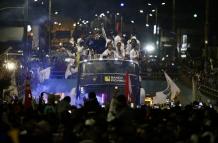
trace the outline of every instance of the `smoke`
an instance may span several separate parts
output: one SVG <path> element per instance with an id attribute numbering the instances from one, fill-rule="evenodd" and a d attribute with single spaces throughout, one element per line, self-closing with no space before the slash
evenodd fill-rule
<path id="1" fill-rule="evenodd" d="M 42 92 L 46 92 L 52 94 L 64 94 L 66 96 L 72 96 L 70 97 L 75 96 L 72 92 L 73 88 L 76 88 L 76 80 L 74 79 L 50 79 L 48 80 L 43 83 L 39 84 L 34 88 L 32 90 L 32 94 L 35 98 L 39 98 L 39 97 Z"/>
<path id="2" fill-rule="evenodd" d="M 44 16 L 41 16 L 32 22 L 34 25 L 39 25 L 44 24 L 47 20 L 48 22 L 48 16 L 46 15 L 42 15 Z"/>

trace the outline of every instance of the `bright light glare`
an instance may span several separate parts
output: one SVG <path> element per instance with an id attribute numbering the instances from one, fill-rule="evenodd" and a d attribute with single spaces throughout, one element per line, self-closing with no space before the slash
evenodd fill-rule
<path id="1" fill-rule="evenodd" d="M 57 15 L 58 13 L 58 11 L 54 11 L 56 12 L 53 14 Z"/>
<path id="2" fill-rule="evenodd" d="M 71 58 L 65 58 L 65 62 L 70 62 L 71 60 Z"/>
<path id="3" fill-rule="evenodd" d="M 182 58 L 186 58 L 186 55 L 181 55 Z"/>
<path id="4" fill-rule="evenodd" d="M 145 50 L 150 53 L 154 51 L 155 49 L 155 47 L 151 44 L 149 44 L 145 46 Z"/>
<path id="5" fill-rule="evenodd" d="M 121 3 L 120 6 L 123 7 L 124 7 L 124 3 Z"/>
<path id="6" fill-rule="evenodd" d="M 31 32 L 32 28 L 31 25 L 27 25 L 27 32 Z"/>
<path id="7" fill-rule="evenodd" d="M 7 62 L 6 65 L 6 69 L 9 69 L 7 70 L 12 71 L 16 69 L 16 64 L 12 62 Z"/>
<path id="8" fill-rule="evenodd" d="M 134 24 L 135 23 L 132 19 L 131 23 Z"/>
<path id="9" fill-rule="evenodd" d="M 153 4 L 149 3 L 147 4 L 150 6 Z"/>
<path id="10" fill-rule="evenodd" d="M 102 13 L 98 16 L 101 18 L 105 16 L 105 15 L 106 14 Z"/>
<path id="11" fill-rule="evenodd" d="M 161 5 L 165 5 L 167 3 L 163 2 L 162 3 Z"/>
<path id="12" fill-rule="evenodd" d="M 141 14 L 145 12 L 143 10 L 139 10 L 139 11 Z"/>
<path id="13" fill-rule="evenodd" d="M 199 16 L 196 14 L 194 14 L 193 17 L 196 18 Z"/>

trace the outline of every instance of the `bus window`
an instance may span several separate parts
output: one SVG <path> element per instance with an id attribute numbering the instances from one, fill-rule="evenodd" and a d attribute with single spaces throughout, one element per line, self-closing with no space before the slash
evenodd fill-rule
<path id="1" fill-rule="evenodd" d="M 126 81 L 125 82 L 127 73 L 128 73 L 131 85 L 131 89 L 132 93 L 136 100 L 135 99 L 136 104 L 140 104 L 140 92 L 139 71 L 138 64 L 131 61 L 123 60 L 108 60 L 104 59 L 106 60 L 90 60 L 82 62 L 79 65 L 78 79 L 77 86 L 77 95 L 78 99 L 80 98 L 79 102 L 81 105 L 82 101 L 82 99 L 87 97 L 86 95 L 90 92 L 95 92 L 97 96 L 98 101 L 102 104 L 107 104 L 115 94 L 120 94 L 125 94 L 125 90 L 127 82 Z M 115 93 L 115 89 L 117 92 Z"/>

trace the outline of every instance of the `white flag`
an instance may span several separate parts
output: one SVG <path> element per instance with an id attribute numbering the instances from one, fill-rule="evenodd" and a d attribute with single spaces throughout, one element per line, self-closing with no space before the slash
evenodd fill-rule
<path id="1" fill-rule="evenodd" d="M 165 71 L 164 73 L 165 77 L 167 81 L 168 86 L 169 85 L 171 93 L 171 100 L 174 100 L 176 97 L 177 96 L 180 94 L 181 90 L 180 89 L 175 83 L 169 76 Z"/>
<path id="2" fill-rule="evenodd" d="M 51 67 L 47 67 L 49 68 L 44 69 L 39 72 L 39 78 L 40 82 L 42 82 L 47 79 L 49 79 L 51 71 Z"/>
<path id="3" fill-rule="evenodd" d="M 153 98 L 153 104 L 162 104 L 166 103 L 167 95 L 166 95 L 162 92 L 156 92 L 156 96 L 154 97 Z"/>

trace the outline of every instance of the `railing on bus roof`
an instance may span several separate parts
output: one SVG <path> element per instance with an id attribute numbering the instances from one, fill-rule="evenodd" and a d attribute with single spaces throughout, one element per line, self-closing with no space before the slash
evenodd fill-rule
<path id="1" fill-rule="evenodd" d="M 127 62 L 134 63 L 138 65 L 139 64 L 138 61 L 126 59 L 110 58 L 92 58 L 90 59 L 85 59 L 80 61 L 80 65 L 81 63 L 85 63 L 89 61 L 122 61 Z"/>

